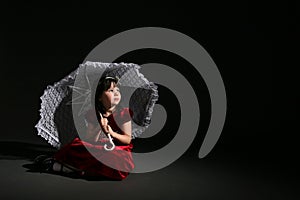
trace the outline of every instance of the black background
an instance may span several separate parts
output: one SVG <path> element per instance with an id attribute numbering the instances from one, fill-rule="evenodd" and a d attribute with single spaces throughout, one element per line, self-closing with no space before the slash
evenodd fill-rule
<path id="1" fill-rule="evenodd" d="M 223 78 L 228 98 L 228 108 L 225 126 L 219 141 L 214 149 L 205 159 L 225 159 L 235 158 L 238 162 L 261 161 L 273 165 L 269 170 L 279 169 L 286 170 L 296 169 L 295 163 L 298 158 L 296 138 L 300 131 L 297 127 L 299 107 L 299 93 L 296 69 L 300 66 L 297 58 L 299 51 L 299 5 L 287 2 L 279 4 L 255 3 L 245 1 L 225 2 L 212 1 L 196 4 L 171 2 L 167 4 L 152 1 L 136 2 L 131 4 L 115 2 L 111 4 L 101 1 L 97 3 L 85 1 L 77 1 L 56 4 L 26 1 L 26 3 L 10 3 L 2 7 L 1 18 L 1 44 L 0 48 L 1 64 L 1 97 L 2 129 L 0 139 L 4 141 L 19 141 L 33 143 L 43 143 L 36 133 L 34 126 L 39 119 L 40 97 L 47 85 L 51 85 L 76 69 L 91 50 L 106 38 L 123 31 L 134 28 L 151 26 L 168 28 L 182 32 L 195 40 L 204 47 L 216 63 Z M 205 117 L 196 139 L 186 154 L 196 158 L 208 124 L 209 112 L 209 102 L 205 86 L 200 77 L 193 76 L 184 70 L 180 73 L 187 75 L 191 83 L 200 83 L 195 88 L 199 96 L 200 107 Z M 142 50 L 124 55 L 119 61 L 141 64 L 154 61 L 178 68 L 184 61 L 169 53 L 152 50 Z M 166 103 L 166 99 L 160 100 Z"/>

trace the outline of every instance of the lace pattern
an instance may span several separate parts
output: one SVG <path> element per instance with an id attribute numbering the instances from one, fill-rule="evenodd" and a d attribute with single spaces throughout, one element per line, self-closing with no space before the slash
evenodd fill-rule
<path id="1" fill-rule="evenodd" d="M 100 76 L 115 76 L 119 77 L 121 86 L 127 88 L 128 95 L 127 100 L 130 108 L 134 114 L 132 120 L 132 138 L 134 139 L 142 134 L 150 124 L 154 106 L 158 98 L 158 94 L 157 87 L 154 83 L 150 82 L 139 72 L 140 66 L 130 63 L 109 63 L 93 62 L 87 61 L 70 74 L 52 86 L 48 86 L 41 97 L 40 119 L 35 127 L 37 128 L 38 134 L 54 147 L 59 148 L 64 144 L 63 138 L 71 138 L 75 135 L 64 135 L 76 131 L 74 124 L 71 107 L 72 104 L 81 104 L 77 114 L 82 120 L 82 124 L 85 124 L 82 117 L 88 110 L 92 108 L 91 98 L 93 86 L 93 82 L 100 79 Z M 76 98 L 75 93 L 78 94 Z M 69 139 L 65 141 L 71 141 Z"/>

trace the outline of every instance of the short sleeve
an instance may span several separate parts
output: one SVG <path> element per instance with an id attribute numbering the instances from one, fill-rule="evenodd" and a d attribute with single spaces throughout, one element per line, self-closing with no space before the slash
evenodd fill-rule
<path id="1" fill-rule="evenodd" d="M 131 110 L 128 108 L 123 108 L 120 113 L 120 118 L 123 123 L 130 121 L 132 118 L 133 114 L 132 110 Z"/>

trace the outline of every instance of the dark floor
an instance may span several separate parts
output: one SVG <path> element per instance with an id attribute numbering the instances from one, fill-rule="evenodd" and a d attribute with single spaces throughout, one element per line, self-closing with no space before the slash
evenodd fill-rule
<path id="1" fill-rule="evenodd" d="M 1 180 L 1 199 L 86 199 L 94 197 L 100 199 L 182 199 L 273 199 L 299 199 L 298 193 L 296 185 L 297 181 L 294 175 L 296 168 L 290 168 L 278 166 L 263 160 L 259 160 L 253 161 L 232 156 L 226 153 L 221 154 L 202 159 L 192 155 L 185 155 L 172 164 L 165 168 L 154 172 L 138 174 L 130 174 L 127 179 L 120 181 L 96 180 L 86 180 L 50 174 L 35 172 L 30 172 L 27 167 L 35 156 L 44 153 L 51 153 L 52 150 L 42 145 L 31 144 L 16 142 L 1 142 L 0 172 Z"/>

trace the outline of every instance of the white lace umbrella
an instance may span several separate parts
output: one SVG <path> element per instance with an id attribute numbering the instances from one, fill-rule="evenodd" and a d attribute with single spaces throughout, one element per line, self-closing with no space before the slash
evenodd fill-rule
<path id="1" fill-rule="evenodd" d="M 91 62 L 87 61 L 70 74 L 52 86 L 48 86 L 41 98 L 40 121 L 34 126 L 38 129 L 38 134 L 54 147 L 59 148 L 63 145 L 73 140 L 80 132 L 85 130 L 85 121 L 84 116 L 87 111 L 94 108 L 93 103 L 94 93 L 96 84 L 101 77 L 108 76 L 118 77 L 122 90 L 122 101 L 133 111 L 132 122 L 132 137 L 133 139 L 141 135 L 150 124 L 153 110 L 155 104 L 158 99 L 158 95 L 157 86 L 153 83 L 149 81 L 139 72 L 140 66 L 130 63 L 111 63 Z"/>

